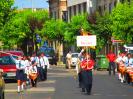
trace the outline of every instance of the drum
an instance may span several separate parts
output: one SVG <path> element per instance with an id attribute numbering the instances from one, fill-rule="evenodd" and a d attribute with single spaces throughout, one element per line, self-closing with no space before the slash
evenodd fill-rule
<path id="1" fill-rule="evenodd" d="M 119 66 L 119 70 L 121 74 L 124 74 L 126 70 L 125 66 Z"/>
<path id="2" fill-rule="evenodd" d="M 133 82 L 133 69 L 131 68 L 127 70 L 129 71 L 128 72 L 131 82 Z"/>
<path id="3" fill-rule="evenodd" d="M 37 77 L 38 76 L 37 73 L 31 73 L 29 76 L 30 79 L 35 80 Z"/>

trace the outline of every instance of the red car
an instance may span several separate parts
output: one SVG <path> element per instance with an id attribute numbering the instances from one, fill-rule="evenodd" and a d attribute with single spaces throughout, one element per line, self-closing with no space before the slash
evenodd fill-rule
<path id="1" fill-rule="evenodd" d="M 0 55 L 0 69 L 2 69 L 4 73 L 4 79 L 15 79 L 16 75 L 16 68 L 15 59 L 18 57 L 16 56 L 21 56 L 24 54 L 22 52 L 18 51 L 14 51 L 2 52 L 1 50 Z"/>

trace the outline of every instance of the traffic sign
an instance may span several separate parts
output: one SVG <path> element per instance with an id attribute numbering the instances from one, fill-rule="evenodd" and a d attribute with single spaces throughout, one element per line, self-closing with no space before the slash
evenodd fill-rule
<path id="1" fill-rule="evenodd" d="M 40 43 L 42 41 L 40 36 L 37 34 L 36 35 L 36 42 Z"/>

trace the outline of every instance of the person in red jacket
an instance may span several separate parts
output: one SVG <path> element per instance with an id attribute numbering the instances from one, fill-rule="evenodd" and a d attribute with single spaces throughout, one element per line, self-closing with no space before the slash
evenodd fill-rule
<path id="1" fill-rule="evenodd" d="M 115 75 L 115 64 L 116 56 L 111 50 L 110 52 L 107 56 L 107 58 L 109 61 L 109 75 L 111 75 L 111 70 L 113 70 L 113 74 Z"/>
<path id="2" fill-rule="evenodd" d="M 92 84 L 92 70 L 94 66 L 94 61 L 92 60 L 90 55 L 88 53 L 85 58 L 81 63 L 81 65 L 80 65 L 82 70 L 81 74 L 82 80 L 81 84 L 82 92 L 85 92 L 86 91 L 88 96 L 89 95 L 91 94 Z"/>

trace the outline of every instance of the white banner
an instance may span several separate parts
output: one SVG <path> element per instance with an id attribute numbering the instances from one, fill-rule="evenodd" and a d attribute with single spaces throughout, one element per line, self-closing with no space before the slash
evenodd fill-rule
<path id="1" fill-rule="evenodd" d="M 96 35 L 91 35 L 87 36 L 77 36 L 77 46 L 82 46 L 80 47 L 85 46 L 96 46 Z"/>

